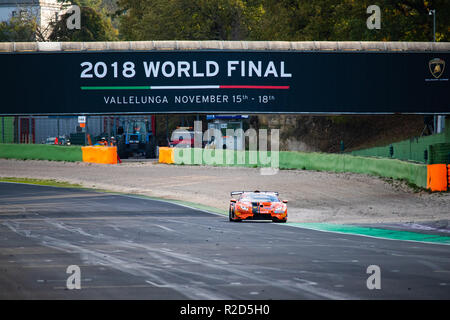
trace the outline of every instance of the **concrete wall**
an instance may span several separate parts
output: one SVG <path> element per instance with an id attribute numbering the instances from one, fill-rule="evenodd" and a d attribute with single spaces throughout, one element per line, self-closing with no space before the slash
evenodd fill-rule
<path id="1" fill-rule="evenodd" d="M 17 42 L 0 43 L 0 52 L 43 51 L 131 51 L 172 50 L 264 50 L 287 51 L 377 51 L 440 52 L 446 52 L 450 51 L 450 42 L 360 42 L 356 41 L 352 42 L 318 41 L 289 42 L 285 41 L 181 41 L 171 40 L 169 41 L 128 41 L 106 42 Z"/>

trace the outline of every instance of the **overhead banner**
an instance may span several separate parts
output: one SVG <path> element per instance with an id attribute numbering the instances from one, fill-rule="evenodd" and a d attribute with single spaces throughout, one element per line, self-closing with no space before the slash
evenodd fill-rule
<path id="1" fill-rule="evenodd" d="M 449 53 L 416 52 L 340 52 L 256 51 L 149 51 L 145 52 L 98 52 L 6 53 L 0 54 L 1 77 L 0 84 L 0 115 L 11 115 L 166 113 L 203 113 L 207 114 L 236 113 L 249 114 L 264 113 L 343 114 L 387 114 L 392 113 L 449 114 L 450 110 Z"/>

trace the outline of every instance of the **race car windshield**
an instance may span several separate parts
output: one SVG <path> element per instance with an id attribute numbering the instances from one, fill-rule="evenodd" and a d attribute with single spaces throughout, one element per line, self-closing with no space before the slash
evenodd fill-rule
<path id="1" fill-rule="evenodd" d="M 241 201 L 258 202 L 279 202 L 279 198 L 274 195 L 266 194 L 248 194 L 243 196 L 241 200 Z"/>

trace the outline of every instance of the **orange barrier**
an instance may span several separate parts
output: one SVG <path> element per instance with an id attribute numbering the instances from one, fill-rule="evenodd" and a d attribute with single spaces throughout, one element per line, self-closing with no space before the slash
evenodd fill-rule
<path id="1" fill-rule="evenodd" d="M 167 147 L 159 147 L 159 163 L 163 163 L 172 164 L 174 163 L 174 152 L 173 148 Z"/>
<path id="2" fill-rule="evenodd" d="M 82 156 L 83 162 L 95 163 L 108 164 L 117 164 L 118 159 L 117 154 L 117 147 L 92 146 L 82 147 Z"/>
<path id="3" fill-rule="evenodd" d="M 448 180 L 447 176 L 448 174 L 447 169 L 447 165 L 445 164 L 433 164 L 431 165 L 427 165 L 427 188 L 431 190 L 432 191 L 447 191 L 448 187 Z"/>

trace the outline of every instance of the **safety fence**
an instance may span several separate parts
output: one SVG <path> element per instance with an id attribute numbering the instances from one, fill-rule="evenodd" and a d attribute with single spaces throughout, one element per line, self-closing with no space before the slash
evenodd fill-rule
<path id="1" fill-rule="evenodd" d="M 160 162 L 177 164 L 252 167 L 271 167 L 275 169 L 316 170 L 318 171 L 350 172 L 373 175 L 395 179 L 404 180 L 414 185 L 434 191 L 447 191 L 450 186 L 450 165 L 442 164 L 429 165 L 414 163 L 393 159 L 362 157 L 343 154 L 332 154 L 293 152 L 268 152 L 261 157 L 262 153 L 249 151 L 219 150 L 197 149 L 186 148 L 181 150 L 176 150 L 182 148 L 159 148 Z M 116 164 L 118 160 L 116 147 L 94 147 L 16 144 L 0 144 L 0 158 L 30 160 L 75 161 L 79 161 L 108 164 Z M 235 162 L 244 158 L 244 162 Z"/>
<path id="2" fill-rule="evenodd" d="M 1 117 L 0 124 L 0 142 L 3 143 L 14 143 L 15 138 L 14 131 L 14 117 Z"/>
<path id="3" fill-rule="evenodd" d="M 441 164 L 443 163 L 450 164 L 450 142 L 446 143 L 440 143 L 434 144 L 429 146 L 429 163 L 432 164 Z"/>
<path id="4" fill-rule="evenodd" d="M 384 146 L 360 150 L 351 152 L 352 155 L 361 156 L 392 158 L 401 160 L 432 164 L 439 163 L 450 163 L 450 138 L 447 132 L 442 133 L 423 137 L 416 137 L 403 141 Z"/>
<path id="5" fill-rule="evenodd" d="M 69 146 L 49 145 L 27 144 L 0 144 L 0 158 L 10 159 L 31 160 L 40 160 L 63 161 L 75 162 L 76 161 L 82 161 L 82 151 L 80 146 Z"/>
<path id="6" fill-rule="evenodd" d="M 434 134 L 429 136 L 415 137 L 403 141 L 392 143 L 388 145 L 352 151 L 351 154 L 356 156 L 389 158 L 428 164 L 450 163 L 450 117 L 446 117 L 445 122 L 444 131 L 438 134 Z"/>
<path id="7" fill-rule="evenodd" d="M 73 145 L 86 145 L 92 142 L 94 143 L 102 137 L 110 137 L 114 135 L 121 122 L 128 116 L 85 116 L 82 121 L 78 116 L 16 116 L 14 117 L 0 117 L 0 143 L 35 144 L 50 144 Z"/>
<path id="8" fill-rule="evenodd" d="M 8 159 L 31 160 L 42 160 L 57 161 L 78 162 L 80 161 L 93 163 L 112 164 L 116 164 L 118 161 L 116 147 L 92 146 L 88 146 L 84 147 L 80 146 L 39 145 L 34 144 L 0 144 L 0 158 Z"/>

